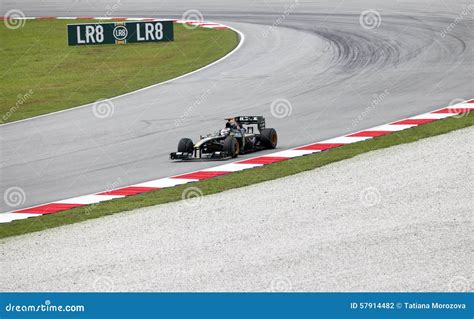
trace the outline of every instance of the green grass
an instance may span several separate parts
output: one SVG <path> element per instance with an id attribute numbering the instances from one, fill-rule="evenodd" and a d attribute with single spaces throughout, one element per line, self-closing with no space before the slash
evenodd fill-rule
<path id="1" fill-rule="evenodd" d="M 180 24 L 175 24 L 175 42 L 141 43 L 121 45 L 68 46 L 66 25 L 71 23 L 92 22 L 77 20 L 27 20 L 24 27 L 12 30 L 0 23 L 0 59 L 0 77 L 1 85 L 0 124 L 61 110 L 115 96 L 170 79 L 197 69 L 219 59 L 238 45 L 238 35 L 232 30 L 216 30 L 203 28 L 187 29 Z"/>
<path id="2" fill-rule="evenodd" d="M 192 185 L 199 188 L 205 196 L 227 190 L 246 186 L 314 169 L 332 163 L 353 157 L 367 152 L 401 144 L 413 142 L 418 140 L 474 125 L 474 113 L 471 113 L 460 118 L 449 118 L 362 142 L 351 144 L 327 151 L 293 159 L 249 170 L 238 172 L 199 182 L 160 190 L 120 199 L 113 200 L 94 205 L 77 208 L 71 210 L 13 222 L 5 224 L 0 224 L 0 238 L 8 237 L 79 222 L 138 208 L 181 200 L 183 191 Z"/>

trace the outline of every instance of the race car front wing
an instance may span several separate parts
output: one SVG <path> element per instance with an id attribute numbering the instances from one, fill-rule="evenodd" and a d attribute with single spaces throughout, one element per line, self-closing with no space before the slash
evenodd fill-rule
<path id="1" fill-rule="evenodd" d="M 226 152 L 222 151 L 218 151 L 211 153 L 204 153 L 204 154 L 199 151 L 195 151 L 196 155 L 190 152 L 174 152 L 170 153 L 170 159 L 173 160 L 199 160 L 203 159 L 208 160 L 222 160 L 231 158 L 231 156 Z"/>

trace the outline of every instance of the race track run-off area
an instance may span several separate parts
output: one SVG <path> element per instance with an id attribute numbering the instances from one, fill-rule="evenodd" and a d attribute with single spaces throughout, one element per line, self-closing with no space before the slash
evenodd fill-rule
<path id="1" fill-rule="evenodd" d="M 467 113 L 472 105 L 473 64 L 472 5 L 466 1 L 411 1 L 400 3 L 379 3 L 364 0 L 347 3 L 327 1 L 284 1 L 264 2 L 242 1 L 209 1 L 198 6 L 192 2 L 121 1 L 115 8 L 112 1 L 94 4 L 71 1 L 16 2 L 6 1 L 2 8 L 2 16 L 14 9 L 20 10 L 26 17 L 68 17 L 72 16 L 91 17 L 111 16 L 128 18 L 159 17 L 186 21 L 186 12 L 193 8 L 203 15 L 203 28 L 210 26 L 205 21 L 213 21 L 216 26 L 227 26 L 241 33 L 241 42 L 238 48 L 223 60 L 201 70 L 166 83 L 111 99 L 114 108 L 113 117 L 94 118 L 91 105 L 0 126 L 1 168 L 0 191 L 3 195 L 9 190 L 20 190 L 21 202 L 13 207 L 4 200 L 0 203 L 1 218 L 4 222 L 63 210 L 194 181 L 334 148 L 343 145 L 372 138 L 446 117 Z M 277 129 L 279 136 L 278 150 L 242 156 L 237 163 L 229 162 L 220 167 L 211 162 L 187 163 L 171 163 L 169 157 L 180 137 L 195 137 L 223 127 L 223 118 L 238 115 L 265 115 L 268 126 Z M 107 12 L 114 6 L 113 15 Z"/>

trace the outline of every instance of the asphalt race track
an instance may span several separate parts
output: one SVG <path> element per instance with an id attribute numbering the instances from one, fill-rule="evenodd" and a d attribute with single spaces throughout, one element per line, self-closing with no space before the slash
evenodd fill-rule
<path id="1" fill-rule="evenodd" d="M 214 66 L 175 81 L 115 99 L 113 116 L 105 119 L 94 118 L 92 105 L 17 123 L 0 126 L 0 194 L 12 186 L 22 187 L 26 194 L 25 207 L 104 190 L 113 186 L 118 187 L 216 165 L 212 163 L 171 163 L 168 158 L 169 152 L 174 151 L 179 137 L 193 137 L 221 128 L 224 123 L 223 118 L 232 115 L 262 114 L 266 116 L 268 126 L 276 128 L 280 137 L 279 148 L 284 149 L 341 135 L 421 113 L 447 105 L 455 98 L 472 98 L 474 78 L 473 65 L 473 9 L 462 12 L 471 2 L 458 0 L 410 1 L 389 2 L 364 0 L 352 1 L 220 1 L 122 1 L 111 16 L 180 18 L 189 9 L 198 9 L 206 20 L 223 23 L 239 29 L 246 37 L 241 48 L 228 58 Z M 117 1 L 26 1 L 2 1 L 1 15 L 14 8 L 22 10 L 27 16 L 103 16 Z M 272 101 L 282 98 L 290 101 L 291 114 L 282 118 L 271 116 Z M 362 27 L 359 19 L 362 12 L 374 8 L 380 15 L 379 25 L 372 29 Z M 2 200 L 0 212 L 12 210 Z"/>

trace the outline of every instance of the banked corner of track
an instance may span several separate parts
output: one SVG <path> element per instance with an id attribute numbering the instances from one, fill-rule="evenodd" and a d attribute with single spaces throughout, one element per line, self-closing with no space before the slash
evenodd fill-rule
<path id="1" fill-rule="evenodd" d="M 71 198 L 24 209 L 4 213 L 0 213 L 0 223 L 5 223 L 21 219 L 59 212 L 77 207 L 96 204 L 102 202 L 180 185 L 195 182 L 244 170 L 287 160 L 336 148 L 341 146 L 371 139 L 450 117 L 468 113 L 474 109 L 474 98 L 467 101 L 394 122 L 378 126 L 342 136 L 294 148 L 221 165 L 197 171 L 159 179 L 93 194 Z"/>

